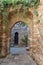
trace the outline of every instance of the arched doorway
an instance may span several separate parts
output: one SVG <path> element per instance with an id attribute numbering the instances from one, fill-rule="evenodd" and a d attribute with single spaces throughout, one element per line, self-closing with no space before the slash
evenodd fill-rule
<path id="1" fill-rule="evenodd" d="M 30 42 L 29 38 L 30 36 L 30 30 L 29 26 L 25 23 L 21 21 L 19 21 L 13 25 L 11 31 L 11 44 L 10 42 L 11 46 L 12 46 L 14 47 L 10 47 L 10 53 L 13 54 L 17 54 L 15 53 L 19 54 L 17 53 L 22 53 L 26 52 L 26 48 L 29 48 L 30 44 L 29 46 Z"/>
<path id="2" fill-rule="evenodd" d="M 19 40 L 18 34 L 19 36 L 18 32 L 15 32 L 14 41 L 14 45 L 18 45 L 18 38 Z"/>
<path id="3" fill-rule="evenodd" d="M 30 30 L 29 26 L 26 25 L 28 24 L 23 23 L 25 22 L 19 21 L 18 22 L 14 24 L 11 30 L 11 43 L 10 41 L 11 46 L 15 47 L 13 46 L 18 45 L 20 47 L 24 47 L 28 46 L 30 41 L 29 40 L 30 34 Z"/>
<path id="4" fill-rule="evenodd" d="M 14 46 L 14 42 L 13 44 L 14 39 L 11 43 L 11 38 L 12 40 L 11 35 L 12 37 L 11 33 L 13 28 L 16 23 L 18 23 L 18 21 L 20 21 L 26 23 L 26 26 L 27 24 L 30 30 L 30 34 L 29 35 L 31 36 L 28 36 L 29 40 L 29 44 L 28 42 L 29 45 L 27 45 L 31 47 L 32 43 L 32 40 L 33 36 L 32 38 L 33 34 L 33 17 L 31 20 L 28 16 L 28 18 L 24 18 L 22 13 L 22 17 L 20 13 L 20 16 L 18 13 L 16 14 L 12 12 L 12 9 L 10 13 L 13 13 L 13 15 L 8 14 L 10 15 L 7 17 L 11 17 L 8 19 L 9 23 L 9 30 L 7 34 L 9 35 L 5 35 L 8 37 L 6 37 L 7 41 L 7 53 L 11 52 L 10 51 L 10 46 L 12 42 L 12 46 Z M 15 10 L 14 9 L 14 11 L 15 11 Z M 28 31 L 28 33 L 29 33 L 29 32 Z M 13 34 L 13 36 L 14 36 L 14 35 Z"/>

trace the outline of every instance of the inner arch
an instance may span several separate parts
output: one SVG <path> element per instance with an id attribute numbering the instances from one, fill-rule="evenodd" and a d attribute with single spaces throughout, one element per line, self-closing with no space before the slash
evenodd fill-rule
<path id="1" fill-rule="evenodd" d="M 28 46 L 28 38 L 30 34 L 30 30 L 28 26 L 23 22 L 21 21 L 17 21 L 19 22 L 15 23 L 15 26 L 14 24 L 11 30 L 11 43 L 10 41 L 11 45 L 12 46 L 19 45 L 20 46 L 24 46 L 22 45 Z"/>

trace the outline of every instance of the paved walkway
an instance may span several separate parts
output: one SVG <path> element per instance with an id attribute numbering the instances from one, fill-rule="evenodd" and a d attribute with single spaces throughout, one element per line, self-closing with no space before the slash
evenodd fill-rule
<path id="1" fill-rule="evenodd" d="M 30 47 L 23 47 L 25 48 L 21 47 L 10 47 L 10 53 L 13 54 L 26 54 L 27 53 L 26 49 Z"/>
<path id="2" fill-rule="evenodd" d="M 22 54 L 22 53 L 21 54 L 14 54 L 13 55 L 11 54 L 6 57 L 6 58 L 0 59 L 0 65 L 37 65 L 35 62 L 35 61 L 33 61 L 33 59 L 28 55 L 27 52 L 26 52 Z M 22 49 L 23 52 L 23 49 Z M 25 51 L 26 51 L 26 50 Z"/>

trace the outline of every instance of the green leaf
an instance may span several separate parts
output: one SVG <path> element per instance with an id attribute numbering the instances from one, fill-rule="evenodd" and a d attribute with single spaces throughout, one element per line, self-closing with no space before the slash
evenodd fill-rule
<path id="1" fill-rule="evenodd" d="M 37 22 L 39 25 L 40 21 L 40 20 L 38 20 Z"/>
<path id="2" fill-rule="evenodd" d="M 0 3 L 4 5 L 5 6 L 8 4 L 13 4 L 11 5 L 17 4 L 21 4 L 21 3 L 26 6 L 32 6 L 30 7 L 34 6 L 34 7 L 39 5 L 40 1 L 41 0 L 1 0 L 3 1 L 0 0 Z"/>
<path id="3" fill-rule="evenodd" d="M 34 13 L 37 17 L 39 15 L 37 10 L 34 10 Z"/>

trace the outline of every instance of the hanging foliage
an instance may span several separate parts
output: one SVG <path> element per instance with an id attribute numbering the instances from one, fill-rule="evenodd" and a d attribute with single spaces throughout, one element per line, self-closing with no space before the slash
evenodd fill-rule
<path id="1" fill-rule="evenodd" d="M 12 8 L 16 6 L 17 5 L 16 9 L 18 12 L 19 13 L 20 12 L 24 14 L 22 15 L 26 18 L 25 12 L 26 13 L 27 13 L 29 8 L 32 7 L 34 8 L 38 7 L 39 3 L 40 5 L 40 0 L 0 0 L 0 15 L 1 13 L 3 17 L 3 21 L 7 28 L 8 26 L 8 16 L 9 10 L 12 6 Z M 38 16 L 37 12 L 35 10 L 35 14 Z"/>
<path id="2" fill-rule="evenodd" d="M 3 3 L 4 8 L 5 7 L 9 5 L 17 5 L 22 4 L 23 6 L 34 7 L 38 6 L 40 2 L 40 0 L 0 0 L 1 6 Z"/>

